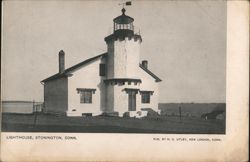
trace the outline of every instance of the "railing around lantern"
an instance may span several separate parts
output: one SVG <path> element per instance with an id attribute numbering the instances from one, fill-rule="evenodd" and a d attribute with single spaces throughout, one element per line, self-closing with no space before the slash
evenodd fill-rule
<path id="1" fill-rule="evenodd" d="M 113 27 L 109 27 L 108 30 L 107 35 L 109 35 L 113 34 L 114 31 L 119 30 L 125 29 L 129 29 L 129 28 L 124 27 L 118 28 L 113 29 L 115 28 Z M 141 34 L 140 30 L 141 29 L 133 25 L 133 28 L 131 29 L 130 27 L 130 30 L 132 30 L 134 31 L 134 34 L 139 35 Z"/>

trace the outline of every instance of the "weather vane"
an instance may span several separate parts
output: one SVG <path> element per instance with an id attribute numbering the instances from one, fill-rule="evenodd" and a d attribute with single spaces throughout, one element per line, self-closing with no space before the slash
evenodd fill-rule
<path id="1" fill-rule="evenodd" d="M 124 7 L 125 6 L 131 6 L 132 5 L 132 1 L 125 1 L 127 2 L 120 3 L 117 5 L 122 5 L 123 9 Z"/>

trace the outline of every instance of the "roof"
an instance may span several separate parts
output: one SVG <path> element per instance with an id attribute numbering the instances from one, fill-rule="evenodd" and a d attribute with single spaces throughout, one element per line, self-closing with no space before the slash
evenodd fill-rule
<path id="1" fill-rule="evenodd" d="M 128 24 L 133 22 L 135 20 L 133 18 L 126 15 L 122 15 L 117 17 L 113 20 L 113 21 L 118 24 Z"/>
<path id="2" fill-rule="evenodd" d="M 68 76 L 68 72 L 69 73 L 76 70 L 81 67 L 101 57 L 107 56 L 105 55 L 108 53 L 104 53 L 96 56 L 83 61 L 73 66 L 68 68 L 69 69 L 65 69 L 63 73 L 58 73 L 47 78 L 41 81 L 41 82 L 45 82 L 59 78 L 63 77 L 67 77 Z"/>
<path id="3" fill-rule="evenodd" d="M 74 71 L 83 66 L 91 62 L 96 60 L 101 57 L 105 57 L 107 54 L 108 53 L 104 53 L 96 56 L 83 61 L 73 66 L 66 69 L 65 69 L 63 73 L 58 73 L 47 78 L 41 81 L 41 82 L 45 82 L 60 78 L 69 76 L 69 73 Z M 158 77 L 152 72 L 148 69 L 144 67 L 140 64 L 139 63 L 139 67 L 154 78 L 156 82 L 158 82 L 163 81 Z"/>
<path id="4" fill-rule="evenodd" d="M 126 11 L 123 7 L 122 11 L 122 15 L 119 16 L 113 19 L 114 22 L 118 24 L 129 24 L 133 22 L 135 20 L 133 18 L 126 15 L 125 16 L 125 11 Z"/>
<path id="5" fill-rule="evenodd" d="M 142 64 L 139 64 L 139 67 L 144 70 L 144 71 L 150 75 L 154 78 L 156 82 L 158 82 L 163 81 L 152 72 L 147 68 L 143 67 Z"/>

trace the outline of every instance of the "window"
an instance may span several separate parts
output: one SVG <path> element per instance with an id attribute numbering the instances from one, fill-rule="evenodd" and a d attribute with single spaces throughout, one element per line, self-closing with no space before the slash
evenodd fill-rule
<path id="1" fill-rule="evenodd" d="M 96 89 L 91 89 L 81 88 L 77 88 L 77 92 L 80 93 L 80 103 L 92 103 L 92 94 L 94 94 Z"/>
<path id="2" fill-rule="evenodd" d="M 99 67 L 99 75 L 101 76 L 105 76 L 106 74 L 106 68 L 105 64 L 100 64 Z"/>
<path id="3" fill-rule="evenodd" d="M 140 91 L 141 95 L 141 103 L 150 103 L 150 97 L 153 93 L 153 91 Z"/>
<path id="4" fill-rule="evenodd" d="M 150 103 L 150 94 L 148 93 L 142 93 L 141 96 L 141 100 L 142 98 L 141 102 L 144 103 Z"/>
<path id="5" fill-rule="evenodd" d="M 92 92 L 84 91 L 86 92 L 80 93 L 80 103 L 92 103 Z"/>

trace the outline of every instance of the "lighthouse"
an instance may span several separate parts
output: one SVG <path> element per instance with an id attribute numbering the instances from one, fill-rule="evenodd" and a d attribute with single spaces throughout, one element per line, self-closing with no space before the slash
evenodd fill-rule
<path id="1" fill-rule="evenodd" d="M 44 111 L 48 113 L 58 113 L 65 114 L 68 116 L 92 116 L 103 114 L 102 113 L 122 116 L 139 117 L 145 116 L 150 111 L 158 111 L 158 83 L 162 80 L 149 70 L 150 64 L 147 60 L 143 60 L 140 64 L 140 48 L 142 41 L 141 35 L 135 31 L 134 23 L 134 19 L 126 14 L 126 10 L 122 7 L 121 15 L 113 19 L 113 32 L 104 38 L 107 45 L 107 52 L 98 55 L 83 61 L 71 67 L 67 68 L 64 67 L 65 58 L 65 53 L 62 51 L 59 52 L 59 72 L 52 76 L 41 81 L 44 85 L 44 89 L 45 107 Z"/>
<path id="2" fill-rule="evenodd" d="M 128 111 L 130 112 L 134 112 L 138 111 L 141 104 L 139 95 L 140 85 L 142 81 L 139 74 L 140 66 L 139 68 L 140 56 L 140 46 L 142 42 L 142 38 L 140 34 L 134 32 L 134 19 L 126 14 L 125 8 L 123 7 L 121 15 L 113 19 L 113 33 L 105 38 L 105 41 L 107 45 L 107 69 L 108 69 L 106 82 L 107 88 L 106 93 L 107 91 L 106 98 L 107 102 L 106 106 L 110 111 L 119 112 L 119 115 L 123 114 Z"/>
<path id="3" fill-rule="evenodd" d="M 138 76 L 139 63 L 140 53 L 140 45 L 142 41 L 142 39 L 140 35 L 135 33 L 134 28 L 134 23 L 133 25 L 134 20 L 133 18 L 128 16 L 124 13 L 127 11 L 123 7 L 122 11 L 122 15 L 119 16 L 113 19 L 113 33 L 105 38 L 105 39 L 107 46 L 108 55 L 107 64 L 109 70 L 108 74 L 108 78 L 137 78 Z"/>

